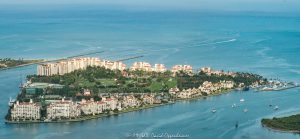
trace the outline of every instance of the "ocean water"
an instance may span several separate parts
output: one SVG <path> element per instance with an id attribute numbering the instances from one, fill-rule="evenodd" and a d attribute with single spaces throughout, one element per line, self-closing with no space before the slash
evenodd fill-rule
<path id="1" fill-rule="evenodd" d="M 0 10 L 0 57 L 55 59 L 85 53 L 97 51 L 104 51 L 104 53 L 92 55 L 103 58 L 116 60 L 133 56 L 143 55 L 143 58 L 127 61 L 128 66 L 134 61 L 148 61 L 152 63 L 164 63 L 169 68 L 175 64 L 190 64 L 195 68 L 210 66 L 217 69 L 252 72 L 260 74 L 269 78 L 277 78 L 287 81 L 292 81 L 300 83 L 300 16 L 295 15 L 247 13 L 236 13 L 165 11 L 101 10 L 97 9 L 89 10 L 67 9 L 69 10 L 42 11 L 26 10 L 22 11 Z M 44 139 L 49 138 L 64 139 L 97 138 L 108 138 L 117 139 L 126 138 L 131 139 L 133 134 L 151 133 L 156 134 L 176 134 L 187 135 L 192 138 L 258 139 L 262 138 L 287 139 L 300 138 L 300 136 L 295 134 L 274 132 L 262 127 L 259 121 L 265 117 L 282 116 L 300 113 L 300 88 L 276 92 L 267 92 L 259 93 L 251 91 L 247 92 L 234 92 L 214 97 L 192 101 L 184 101 L 171 105 L 82 122 L 75 123 L 11 125 L 4 123 L 4 117 L 8 108 L 7 103 L 10 96 L 15 97 L 18 93 L 18 86 L 27 74 L 36 74 L 36 65 L 14 69 L 0 71 L 0 131 L 0 139 Z M 281 108 L 277 112 L 268 107 L 270 100 Z M 241 106 L 235 109 L 231 108 L 233 102 Z M 213 106 L 218 110 L 214 115 L 210 111 Z M 250 111 L 246 113 L 242 112 L 246 107 Z M 239 122 L 239 128 L 235 128 L 235 122 Z M 244 103 L 238 102 L 242 98 L 246 99 Z"/>

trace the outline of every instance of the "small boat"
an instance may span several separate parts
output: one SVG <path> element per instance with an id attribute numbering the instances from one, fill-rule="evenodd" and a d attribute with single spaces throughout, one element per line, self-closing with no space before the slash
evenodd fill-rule
<path id="1" fill-rule="evenodd" d="M 274 110 L 278 110 L 279 108 L 280 107 L 276 106 L 275 105 Z"/>
<path id="2" fill-rule="evenodd" d="M 212 109 L 211 112 L 214 113 L 218 110 L 215 109 Z"/>
<path id="3" fill-rule="evenodd" d="M 249 91 L 251 89 L 249 87 L 245 87 L 244 86 L 243 91 Z"/>
<path id="4" fill-rule="evenodd" d="M 232 106 L 232 108 L 235 108 L 236 106 L 235 102 Z"/>
<path id="5" fill-rule="evenodd" d="M 270 107 L 274 106 L 272 104 L 272 98 L 271 100 L 271 104 L 270 102 L 269 107 Z"/>
<path id="6" fill-rule="evenodd" d="M 10 107 L 13 106 L 13 105 L 15 101 L 15 100 L 10 97 L 10 99 L 8 103 L 8 104 Z"/>
<path id="7" fill-rule="evenodd" d="M 247 109 L 242 110 L 246 113 L 247 111 L 248 113 L 248 109 Z"/>
<path id="8" fill-rule="evenodd" d="M 240 99 L 240 102 L 244 102 L 245 101 L 242 97 L 242 99 Z"/>
<path id="9" fill-rule="evenodd" d="M 238 128 L 239 125 L 238 122 L 236 122 L 235 127 L 236 128 Z"/>

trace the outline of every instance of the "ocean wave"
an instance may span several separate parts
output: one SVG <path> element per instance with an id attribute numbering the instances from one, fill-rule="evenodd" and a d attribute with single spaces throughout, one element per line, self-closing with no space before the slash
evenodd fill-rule
<path id="1" fill-rule="evenodd" d="M 268 67 L 269 68 L 276 67 L 287 68 L 295 66 L 296 65 L 293 65 L 287 62 L 287 60 L 283 58 L 278 58 L 271 56 L 268 55 L 267 52 L 273 50 L 269 47 L 265 47 L 260 50 L 258 50 L 257 49 L 256 54 L 261 57 L 261 60 L 257 62 L 261 63 L 259 65 L 258 63 L 255 67 L 254 65 L 253 68 L 264 68 Z"/>
<path id="2" fill-rule="evenodd" d="M 218 44 L 223 43 L 234 42 L 238 39 L 231 39 L 229 40 L 221 41 L 213 43 L 211 44 Z"/>
<path id="3" fill-rule="evenodd" d="M 53 133 L 48 133 L 37 135 L 39 136 L 34 137 L 34 139 L 51 139 L 56 137 L 63 136 L 66 134 L 70 134 L 72 132 L 51 132 Z"/>
<path id="4" fill-rule="evenodd" d="M 18 36 L 18 34 L 14 34 L 10 35 L 0 36 L 1 41 L 3 39 L 7 39 L 14 38 Z"/>
<path id="5" fill-rule="evenodd" d="M 293 69 L 289 69 L 289 71 L 297 74 L 300 74 L 300 70 Z"/>
<path id="6" fill-rule="evenodd" d="M 252 43 L 252 44 L 256 44 L 264 42 L 272 39 L 271 37 L 267 37 L 267 38 L 260 39 L 253 42 Z"/>

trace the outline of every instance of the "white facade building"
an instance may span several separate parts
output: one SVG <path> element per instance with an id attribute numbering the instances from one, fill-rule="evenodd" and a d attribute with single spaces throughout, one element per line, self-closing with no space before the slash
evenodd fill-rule
<path id="1" fill-rule="evenodd" d="M 35 103 L 34 104 L 32 100 L 29 101 L 31 102 L 21 102 L 21 104 L 18 100 L 15 105 L 14 103 L 12 110 L 11 108 L 11 116 L 12 120 L 39 120 L 41 116 L 40 115 L 40 105 L 39 105 Z"/>
<path id="2" fill-rule="evenodd" d="M 155 64 L 152 70 L 152 71 L 157 72 L 165 72 L 167 70 L 165 66 L 163 65 L 165 64 Z"/>
<path id="3" fill-rule="evenodd" d="M 193 69 L 191 65 L 176 65 L 172 67 L 171 71 L 174 73 L 181 71 L 186 72 L 192 72 Z"/>
<path id="4" fill-rule="evenodd" d="M 61 101 L 52 103 L 47 107 L 47 119 L 67 118 L 74 118 L 80 116 L 80 114 L 81 114 L 79 105 L 73 102 L 74 101 L 66 100 L 62 99 Z"/>
<path id="5" fill-rule="evenodd" d="M 146 62 L 134 62 L 131 68 L 131 70 L 135 71 L 136 70 L 148 71 L 152 71 L 151 64 Z"/>

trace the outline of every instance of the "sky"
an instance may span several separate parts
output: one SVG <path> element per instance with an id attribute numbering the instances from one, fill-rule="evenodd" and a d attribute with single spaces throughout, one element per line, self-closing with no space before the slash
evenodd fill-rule
<path id="1" fill-rule="evenodd" d="M 174 9 L 197 10 L 210 10 L 245 11 L 260 11 L 269 12 L 267 11 L 276 12 L 293 12 L 295 11 L 300 12 L 300 0 L 0 0 L 0 6 L 9 5 L 47 5 L 47 6 L 60 4 L 63 5 L 97 5 L 101 6 L 105 5 L 123 7 L 121 6 L 128 7 L 132 7 L 144 9 L 152 9 L 150 8 L 159 9 Z"/>

